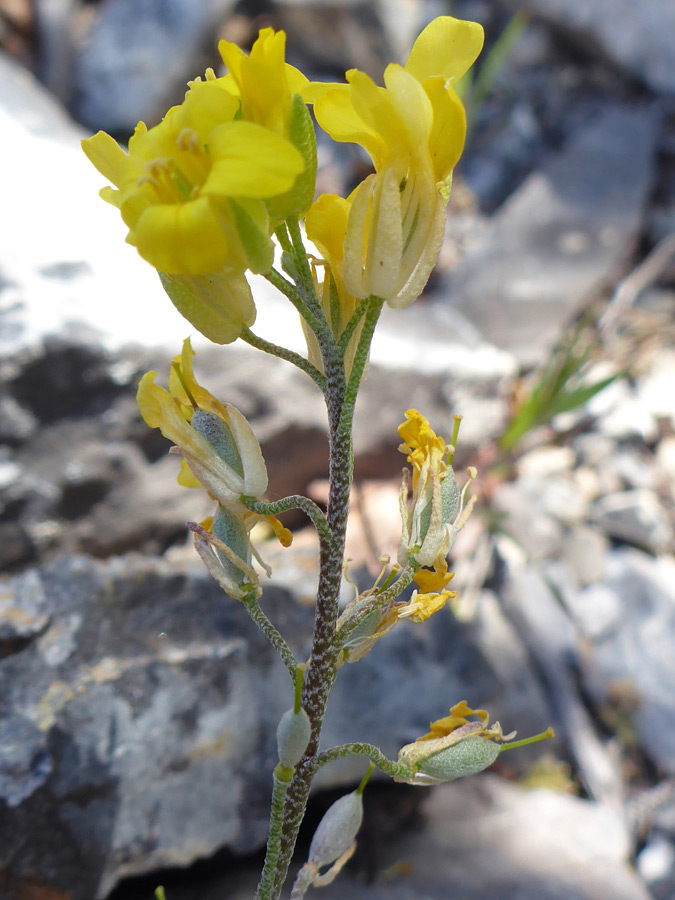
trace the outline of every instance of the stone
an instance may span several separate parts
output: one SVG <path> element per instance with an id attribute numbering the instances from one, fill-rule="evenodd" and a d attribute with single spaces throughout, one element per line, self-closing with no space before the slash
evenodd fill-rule
<path id="1" fill-rule="evenodd" d="M 675 772 L 675 700 L 670 686 L 675 682 L 675 660 L 672 649 L 675 638 L 675 560 L 671 557 L 653 558 L 635 549 L 621 548 L 609 552 L 603 590 L 606 594 L 604 621 L 589 612 L 597 607 L 599 585 L 581 592 L 576 602 L 578 608 L 586 607 L 588 612 L 577 620 L 592 643 L 583 661 L 584 682 L 598 703 L 612 702 L 612 692 L 620 691 L 622 685 L 636 697 L 626 711 L 635 728 L 640 745 L 657 766 L 672 776 Z"/>
<path id="2" fill-rule="evenodd" d="M 610 542 L 604 533 L 600 530 L 581 522 L 571 529 L 569 533 L 565 535 L 562 550 L 562 557 L 574 574 L 577 584 L 585 586 L 601 582 L 605 572 L 605 557 L 610 547 Z"/>
<path id="3" fill-rule="evenodd" d="M 435 303 L 448 304 L 477 330 L 483 340 L 515 355 L 522 366 L 534 365 L 550 350 L 562 327 L 581 307 L 582 303 L 603 285 L 638 230 L 650 185 L 656 135 L 656 115 L 649 107 L 614 105 L 601 110 L 572 137 L 562 151 L 540 170 L 532 174 L 495 214 L 480 243 L 452 273 L 442 295 L 436 296 Z"/>
<path id="4" fill-rule="evenodd" d="M 529 558 L 539 560 L 553 556 L 563 537 L 563 527 L 557 516 L 545 507 L 541 501 L 546 480 L 530 476 L 524 476 L 517 482 L 505 482 L 498 485 L 492 498 L 494 507 L 502 516 L 501 529 L 513 539 L 527 554 Z M 568 497 L 571 493 L 564 488 L 563 495 Z"/>
<path id="5" fill-rule="evenodd" d="M 593 4 L 579 0 L 529 0 L 528 9 L 565 34 L 573 34 L 576 39 L 586 44 L 588 50 L 597 52 L 598 45 L 612 61 L 647 83 L 657 93 L 675 94 L 675 52 L 670 36 L 675 30 L 675 11 L 670 0 L 650 0 L 644 3 L 637 0 L 594 0 Z M 521 8 L 520 3 L 510 0 L 510 4 L 515 11 Z"/>
<path id="6" fill-rule="evenodd" d="M 325 900 L 423 900 L 481 900 L 493 896 L 511 900 L 651 900 L 648 891 L 629 863 L 630 849 L 621 823 L 611 811 L 599 804 L 542 788 L 529 790 L 493 775 L 484 773 L 430 790 L 420 808 L 413 807 L 404 822 L 396 822 L 396 811 L 415 801 L 402 786 L 374 796 L 374 788 L 365 793 L 365 816 L 354 857 L 331 885 L 320 888 Z M 199 900 L 247 900 L 255 890 L 256 874 L 229 873 L 199 886 Z M 194 900 L 193 888 L 166 882 L 167 894 L 174 900 Z"/>
<path id="7" fill-rule="evenodd" d="M 649 838 L 637 857 L 636 866 L 638 872 L 648 886 L 654 900 L 669 900 L 675 891 L 675 843 L 666 835 L 659 832 Z"/>
<path id="8" fill-rule="evenodd" d="M 615 539 L 657 553 L 667 551 L 672 548 L 674 539 L 673 526 L 668 514 L 652 491 L 641 489 L 626 490 L 599 498 L 592 506 L 590 513 L 591 522 L 604 530 L 606 534 Z"/>
<path id="9" fill-rule="evenodd" d="M 180 567 L 175 560 L 152 560 L 133 553 L 99 562 L 83 556 L 61 556 L 39 569 L 29 569 L 5 583 L 0 608 L 0 692 L 4 700 L 0 717 L 0 796 L 6 807 L 0 822 L 0 877 L 22 885 L 34 878 L 79 900 L 100 900 L 123 877 L 186 864 L 224 848 L 236 853 L 252 852 L 263 844 L 267 830 L 271 771 L 275 761 L 277 722 L 293 698 L 291 685 L 283 667 L 239 604 L 227 598 L 194 560 Z M 370 741 L 394 758 L 399 748 L 427 730 L 428 723 L 464 697 L 527 734 L 544 728 L 547 714 L 542 695 L 519 649 L 518 635 L 502 627 L 498 654 L 493 609 L 491 626 L 457 622 L 447 610 L 422 625 L 401 624 L 356 665 L 343 665 L 332 695 L 322 735 L 324 748 L 350 740 Z M 299 660 L 307 657 L 314 612 L 274 583 L 265 589 L 262 606 L 289 641 Z M 364 760 L 353 758 L 321 770 L 316 786 L 341 787 L 363 776 Z"/>
<path id="10" fill-rule="evenodd" d="M 642 402 L 645 406 L 654 416 L 667 422 L 671 428 L 675 428 L 675 351 L 669 348 L 663 348 L 654 354 L 649 372 L 641 380 L 639 386 L 639 395 Z"/>
<path id="11" fill-rule="evenodd" d="M 101 129 L 120 135 L 130 135 L 140 119 L 150 126 L 157 123 L 172 104 L 181 101 L 189 80 L 203 73 L 205 66 L 214 63 L 214 31 L 234 6 L 233 0 L 211 0 L 197 4 L 186 3 L 182 0 L 119 0 L 101 7 L 78 55 L 73 69 L 72 108 L 78 120 L 95 130 Z"/>

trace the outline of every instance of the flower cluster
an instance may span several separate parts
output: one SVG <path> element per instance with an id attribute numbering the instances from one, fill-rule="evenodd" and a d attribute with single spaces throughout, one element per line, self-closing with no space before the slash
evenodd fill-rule
<path id="1" fill-rule="evenodd" d="M 406 307 L 421 294 L 436 260 L 444 232 L 445 214 L 453 170 L 461 155 L 466 133 L 466 114 L 454 86 L 476 59 L 483 45 L 483 30 L 479 24 L 439 16 L 420 34 L 405 65 L 389 64 L 384 73 L 384 87 L 377 86 L 369 76 L 355 68 L 346 73 L 347 84 L 312 85 L 306 94 L 313 99 L 317 121 L 335 140 L 359 143 L 371 157 L 376 172 L 365 179 L 348 198 L 349 214 L 344 250 L 343 272 L 347 290 L 356 297 L 378 296 L 394 308 Z"/>
<path id="2" fill-rule="evenodd" d="M 465 112 L 454 87 L 482 50 L 482 26 L 445 16 L 436 19 L 420 34 L 405 65 L 389 64 L 381 87 L 363 72 L 350 69 L 343 84 L 310 83 L 302 73 L 285 62 L 285 34 L 262 29 L 248 56 L 231 42 L 221 41 L 218 48 L 229 73 L 217 78 L 212 70 L 191 82 L 183 102 L 171 108 L 159 124 L 149 129 L 140 121 L 126 153 L 103 131 L 83 141 L 84 153 L 113 186 L 102 189 L 101 197 L 118 208 L 128 229 L 128 240 L 157 270 L 172 301 L 194 327 L 218 344 L 233 341 L 255 321 L 255 309 L 245 272 L 267 273 L 275 258 L 271 235 L 287 218 L 307 216 L 306 231 L 324 256 L 324 306 L 332 288 L 340 301 L 337 328 L 344 327 L 359 300 L 374 295 L 397 309 L 413 302 L 423 289 L 440 249 L 453 170 L 461 154 L 466 134 Z M 317 121 L 334 140 L 358 143 L 369 153 L 375 170 L 346 198 L 324 194 L 313 203 L 317 145 L 308 106 L 313 104 Z M 310 358 L 317 356 L 313 335 L 308 335 Z"/>

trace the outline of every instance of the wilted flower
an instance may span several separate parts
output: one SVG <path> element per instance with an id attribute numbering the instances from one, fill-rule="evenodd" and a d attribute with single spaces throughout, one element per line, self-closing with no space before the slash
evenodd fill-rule
<path id="1" fill-rule="evenodd" d="M 427 419 L 415 409 L 406 411 L 406 421 L 397 429 L 404 443 L 398 449 L 407 455 L 407 460 L 412 467 L 412 498 L 408 504 L 409 477 L 405 469 L 400 495 L 400 506 L 403 525 L 399 561 L 403 566 L 411 557 L 422 566 L 434 566 L 434 572 L 424 576 L 420 571 L 416 578 L 421 587 L 441 582 L 447 575 L 446 556 L 458 531 L 463 527 L 473 507 L 474 497 L 464 504 L 465 494 L 470 482 L 477 474 L 474 468 L 469 469 L 469 480 L 460 492 L 449 458 L 455 450 L 432 430 Z M 419 582 L 419 578 L 428 578 L 427 583 Z"/>
<path id="2" fill-rule="evenodd" d="M 430 785 L 449 781 L 482 771 L 494 762 L 501 751 L 554 736 L 553 729 L 549 728 L 541 734 L 517 742 L 509 743 L 516 733 L 504 735 L 498 721 L 489 727 L 489 714 L 484 710 L 470 708 L 465 700 L 450 708 L 449 715 L 430 724 L 430 731 L 412 743 L 404 746 L 399 753 L 398 761 L 407 764 L 411 770 L 411 777 L 396 777 L 394 780 L 416 785 Z M 477 717 L 477 721 L 470 721 L 468 717 Z"/>

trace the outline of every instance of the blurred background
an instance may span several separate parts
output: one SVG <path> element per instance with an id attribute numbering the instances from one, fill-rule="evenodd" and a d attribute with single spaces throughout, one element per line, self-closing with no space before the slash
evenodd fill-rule
<path id="1" fill-rule="evenodd" d="M 140 374 L 154 368 L 161 382 L 190 327 L 175 311 L 149 268 L 127 244 L 117 213 L 96 196 L 104 181 L 80 152 L 79 139 L 102 128 L 124 143 L 139 119 L 152 126 L 207 66 L 222 70 L 216 46 L 223 36 L 247 50 L 264 25 L 287 31 L 287 59 L 312 79 L 339 80 L 353 66 L 380 80 L 388 61 L 404 61 L 417 34 L 435 16 L 449 14 L 483 23 L 487 45 L 471 77 L 460 86 L 470 122 L 466 150 L 455 175 L 441 260 L 422 298 L 405 311 L 384 310 L 357 408 L 354 492 L 348 539 L 349 577 L 363 589 L 371 584 L 383 552 L 395 556 L 400 533 L 397 498 L 402 463 L 396 427 L 414 406 L 448 439 L 454 413 L 463 414 L 456 471 L 477 465 L 477 509 L 452 550 L 457 600 L 423 626 L 401 625 L 357 665 L 341 669 L 325 721 L 324 746 L 357 739 L 378 744 L 390 757 L 462 698 L 524 736 L 554 725 L 557 739 L 510 754 L 489 773 L 429 791 L 376 780 L 366 793 L 366 814 L 357 854 L 324 897 L 471 900 L 497 894 L 506 900 L 670 900 L 675 894 L 675 10 L 672 0 L 428 0 L 237 2 L 230 0 L 0 0 L 0 449 L 0 900 L 141 900 L 164 882 L 168 900 L 252 897 L 266 836 L 277 721 L 292 699 L 282 668 L 242 612 L 208 580 L 186 536 L 185 523 L 210 513 L 207 497 L 178 488 L 167 442 L 141 422 L 134 399 Z M 325 417 L 320 397 L 301 373 L 238 344 L 216 349 L 194 334 L 199 380 L 250 418 L 268 463 L 271 498 L 302 491 L 322 503 L 326 497 Z M 262 544 L 274 573 L 262 605 L 303 659 L 310 645 L 318 548 L 302 517 L 285 517 L 296 537 L 289 551 Z M 319 135 L 318 190 L 345 194 L 370 171 L 365 154 Z M 302 352 L 302 335 L 293 310 L 261 279 L 253 279 L 258 333 Z M 324 809 L 362 778 L 363 760 L 322 771 L 298 848 L 298 864 Z"/>

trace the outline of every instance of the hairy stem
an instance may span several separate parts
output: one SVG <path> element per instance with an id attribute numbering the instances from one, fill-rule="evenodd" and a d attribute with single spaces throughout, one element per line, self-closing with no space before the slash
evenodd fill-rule
<path id="1" fill-rule="evenodd" d="M 260 882 L 254 900 L 267 900 L 271 898 L 274 885 L 274 877 L 279 856 L 281 836 L 283 823 L 284 803 L 289 783 L 292 776 L 293 770 L 280 764 L 274 769 L 273 782 L 273 790 L 270 817 L 270 825 L 265 860 Z"/>
<path id="2" fill-rule="evenodd" d="M 367 758 L 377 767 L 391 777 L 408 778 L 413 775 L 409 765 L 390 760 L 375 746 L 367 743 L 355 742 L 336 746 L 315 756 L 313 763 L 314 772 L 324 765 L 335 760 L 351 756 L 362 756 Z"/>
<path id="3" fill-rule="evenodd" d="M 322 540 L 329 540 L 330 532 L 326 518 L 321 509 L 310 499 L 302 495 L 291 495 L 278 501 L 270 502 L 263 502 L 252 496 L 242 496 L 240 500 L 252 511 L 263 516 L 268 515 L 275 516 L 291 509 L 300 509 L 310 518 Z"/>
<path id="4" fill-rule="evenodd" d="M 243 604 L 252 620 L 265 635 L 282 660 L 288 671 L 292 681 L 295 683 L 297 668 L 297 662 L 292 652 L 279 632 L 262 610 L 257 600 L 252 594 L 242 600 Z"/>
<path id="5" fill-rule="evenodd" d="M 340 432 L 351 434 L 354 410 L 358 391 L 368 358 L 373 335 L 383 304 L 379 298 L 371 297 L 368 301 L 368 305 L 359 342 L 352 366 L 348 384 L 346 389 L 344 402 L 340 417 L 339 428 Z"/>
<path id="6" fill-rule="evenodd" d="M 291 363 L 304 372 L 314 381 L 322 392 L 325 390 L 325 379 L 322 373 L 306 359 L 299 354 L 289 349 L 271 342 L 251 332 L 247 326 L 243 326 L 242 332 L 240 336 L 246 343 L 262 351 Z"/>

